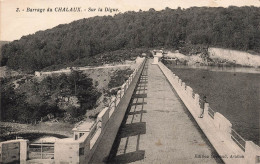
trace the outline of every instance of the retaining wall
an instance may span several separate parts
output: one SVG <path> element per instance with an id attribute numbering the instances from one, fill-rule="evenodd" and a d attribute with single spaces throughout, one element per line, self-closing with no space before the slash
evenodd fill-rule
<path id="1" fill-rule="evenodd" d="M 28 140 L 18 139 L 20 140 L 11 140 L 3 142 L 0 142 L 0 163 L 4 163 L 2 164 L 9 163 L 19 162 L 22 163 L 26 163 L 26 161 L 28 157 Z"/>
<path id="2" fill-rule="evenodd" d="M 260 163 L 260 147 L 251 141 L 246 141 L 237 133 L 232 129 L 232 125 L 230 121 L 224 117 L 221 113 L 215 112 L 211 109 L 207 102 L 204 106 L 204 113 L 203 118 L 199 118 L 203 110 L 201 108 L 201 100 L 199 95 L 193 92 L 193 90 L 190 86 L 186 86 L 186 84 L 177 76 L 170 71 L 161 61 L 158 65 L 166 77 L 168 81 L 178 94 L 181 99 L 186 106 L 201 129 L 213 146 L 221 158 L 225 163 L 229 164 L 253 164 Z"/>

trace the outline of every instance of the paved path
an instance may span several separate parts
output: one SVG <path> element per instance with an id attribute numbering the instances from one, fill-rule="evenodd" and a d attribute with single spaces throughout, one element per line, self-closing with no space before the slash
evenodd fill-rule
<path id="1" fill-rule="evenodd" d="M 178 164 L 187 163 L 217 163 L 222 162 L 211 157 L 211 154 L 216 155 L 216 153 L 202 134 L 186 108 L 168 83 L 165 77 L 157 65 L 151 65 L 151 59 L 145 68 L 135 93 L 129 106 L 129 110 L 122 124 L 110 155 L 109 162 L 114 163 L 128 163 L 132 162 L 141 163 L 174 163 Z M 204 156 L 204 158 L 198 158 L 199 156 Z"/>

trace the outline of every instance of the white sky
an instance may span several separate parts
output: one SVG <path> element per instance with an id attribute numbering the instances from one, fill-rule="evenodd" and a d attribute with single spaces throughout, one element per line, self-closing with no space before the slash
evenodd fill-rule
<path id="1" fill-rule="evenodd" d="M 27 7 L 32 8 L 43 8 L 47 9 L 49 7 L 53 9 L 57 7 L 80 7 L 83 9 L 88 9 L 89 7 L 96 8 L 103 8 L 107 7 L 114 8 L 118 8 L 120 12 L 131 11 L 139 11 L 139 9 L 145 11 L 150 9 L 148 8 L 153 8 L 157 10 L 165 9 L 165 7 L 174 8 L 172 9 L 179 7 L 183 8 L 187 8 L 193 6 L 227 7 L 231 5 L 234 6 L 260 6 L 260 0 L 0 0 L 0 40 L 10 41 L 18 39 L 24 35 L 32 34 L 36 32 L 36 31 L 48 29 L 56 26 L 60 24 L 69 23 L 75 20 L 86 18 L 98 15 L 108 15 L 111 13 L 105 12 L 88 12 L 72 13 L 64 12 L 60 13 L 56 12 L 46 12 L 40 13 L 36 12 L 30 13 L 31 12 L 26 12 Z M 25 11 L 16 12 L 16 8 L 24 9 Z"/>

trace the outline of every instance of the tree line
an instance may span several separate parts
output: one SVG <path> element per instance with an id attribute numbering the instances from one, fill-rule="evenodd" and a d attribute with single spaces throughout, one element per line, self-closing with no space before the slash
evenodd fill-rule
<path id="1" fill-rule="evenodd" d="M 74 71 L 68 75 L 64 74 L 53 76 L 49 76 L 40 81 L 34 78 L 30 78 L 26 81 L 22 83 L 17 87 L 13 84 L 13 79 L 2 78 L 0 92 L 1 90 L 1 103 L 2 121 L 14 121 L 24 123 L 30 123 L 46 119 L 48 120 L 47 115 L 51 116 L 54 118 L 62 118 L 62 120 L 75 121 L 85 114 L 87 110 L 91 110 L 96 106 L 96 102 L 101 95 L 101 94 L 93 85 L 93 80 L 84 74 L 78 71 Z M 63 100 L 67 98 L 67 102 L 69 98 L 73 98 L 77 100 L 77 105 L 70 103 L 63 107 L 62 104 L 67 103 Z"/>
<path id="2" fill-rule="evenodd" d="M 78 20 L 68 24 L 63 24 L 48 30 L 43 31 L 39 31 L 32 35 L 24 36 L 20 39 L 7 44 L 2 47 L 2 56 L 1 65 L 6 65 L 11 68 L 34 71 L 57 65 L 63 65 L 84 59 L 85 64 L 92 64 L 97 56 L 103 53 L 107 53 L 113 56 L 113 51 L 125 49 L 165 47 L 168 48 L 179 49 L 188 45 L 200 45 L 211 46 L 248 51 L 260 52 L 260 7 L 237 7 L 231 6 L 227 8 L 192 7 L 187 9 L 174 9 L 166 8 L 160 12 L 153 9 L 146 11 L 120 13 L 114 16 L 93 17 L 91 18 Z"/>

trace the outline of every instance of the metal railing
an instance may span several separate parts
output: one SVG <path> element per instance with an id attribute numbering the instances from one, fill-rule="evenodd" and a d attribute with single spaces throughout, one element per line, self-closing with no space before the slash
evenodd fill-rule
<path id="1" fill-rule="evenodd" d="M 35 143 L 29 144 L 29 159 L 53 159 L 54 157 L 54 143 L 44 143 L 40 142 L 42 143 Z"/>
<path id="2" fill-rule="evenodd" d="M 234 129 L 231 129 L 231 137 L 234 142 L 244 151 L 245 151 L 245 146 L 246 142 L 244 138 L 239 135 Z"/>
<path id="3" fill-rule="evenodd" d="M 208 113 L 212 118 L 213 119 L 214 119 L 215 111 L 209 107 L 208 108 Z"/>

